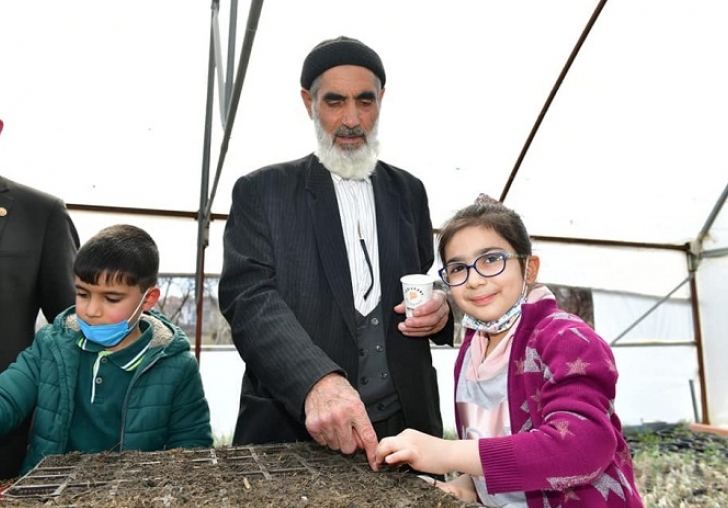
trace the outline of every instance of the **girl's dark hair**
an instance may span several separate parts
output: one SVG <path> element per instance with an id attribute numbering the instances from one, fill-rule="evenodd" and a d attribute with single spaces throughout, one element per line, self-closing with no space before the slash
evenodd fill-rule
<path id="1" fill-rule="evenodd" d="M 532 246 L 530 237 L 522 220 L 516 212 L 495 201 L 480 202 L 466 207 L 458 211 L 452 218 L 447 221 L 440 231 L 438 251 L 444 265 L 445 261 L 445 249 L 456 233 L 467 227 L 482 227 L 493 230 L 507 241 L 514 248 L 515 253 L 527 256 L 532 255 Z M 525 269 L 526 258 L 519 259 L 522 269 Z"/>
<path id="2" fill-rule="evenodd" d="M 100 283 L 118 283 L 134 286 L 138 285 L 143 292 L 157 283 L 159 264 L 159 255 L 157 246 L 149 234 L 137 227 L 130 225 L 115 225 L 103 229 L 84 244 L 78 252 L 74 264 L 74 272 L 83 282 L 96 285 Z"/>

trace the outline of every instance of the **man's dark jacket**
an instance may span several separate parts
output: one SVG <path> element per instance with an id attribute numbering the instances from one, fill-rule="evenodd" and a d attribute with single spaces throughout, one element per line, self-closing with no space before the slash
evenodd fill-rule
<path id="1" fill-rule="evenodd" d="M 36 320 L 40 309 L 49 323 L 62 311 L 75 303 L 74 279 L 72 269 L 79 242 L 78 235 L 63 202 L 58 198 L 4 178 L 0 175 L 0 372 L 4 371 L 20 352 L 33 342 Z M 24 426 L 0 440 L 0 479 L 15 477 L 25 455 L 26 438 L 28 427 Z"/>
<path id="2" fill-rule="evenodd" d="M 234 442 L 238 444 L 311 440 L 304 426 L 304 401 L 315 383 L 330 372 L 341 372 L 357 388 L 358 349 L 355 337 L 355 312 L 350 271 L 336 196 L 331 175 L 313 154 L 296 161 L 273 165 L 241 177 L 234 187 L 232 205 L 224 236 L 224 261 L 219 290 L 220 307 L 231 326 L 233 340 L 246 366 Z M 426 192 L 421 181 L 401 169 L 379 162 L 371 178 L 375 200 L 381 286 L 381 295 L 389 370 L 401 401 L 406 426 L 441 437 L 442 429 L 437 379 L 427 338 L 404 337 L 396 327 L 405 318 L 391 310 L 402 301 L 400 276 L 411 273 L 427 273 L 434 261 L 433 234 Z M 453 344 L 452 315 L 445 329 L 430 338 L 437 344 Z"/>

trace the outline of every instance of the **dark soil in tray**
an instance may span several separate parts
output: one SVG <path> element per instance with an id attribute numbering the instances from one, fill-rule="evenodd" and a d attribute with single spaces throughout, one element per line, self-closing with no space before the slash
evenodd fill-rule
<path id="1" fill-rule="evenodd" d="M 461 501 L 426 483 L 412 474 L 392 469 L 376 473 L 370 470 L 363 453 L 345 456 L 311 443 L 292 443 L 146 453 L 134 452 L 83 455 L 76 453 L 46 457 L 37 467 L 5 490 L 0 500 L 0 507 L 64 507 L 68 508 L 109 507 L 188 507 L 195 506 L 271 508 L 347 508 L 382 507 L 409 508 L 420 507 L 459 508 L 476 506 Z M 726 489 L 724 468 L 712 470 L 710 464 L 725 464 L 728 460 L 728 439 L 714 434 L 691 431 L 682 425 L 654 424 L 625 429 L 625 435 L 635 457 L 638 482 L 648 506 L 720 507 Z"/>
<path id="2" fill-rule="evenodd" d="M 426 483 L 412 474 L 396 470 L 372 472 L 362 452 L 348 457 L 311 443 L 281 444 L 193 450 L 175 450 L 154 453 L 126 452 L 118 454 L 72 454 L 46 457 L 37 467 L 6 490 L 0 500 L 0 506 L 29 507 L 49 506 L 82 508 L 91 507 L 175 507 L 188 506 L 293 508 L 298 507 L 335 508 L 384 507 L 431 507 L 452 508 L 474 506 L 463 502 Z"/>

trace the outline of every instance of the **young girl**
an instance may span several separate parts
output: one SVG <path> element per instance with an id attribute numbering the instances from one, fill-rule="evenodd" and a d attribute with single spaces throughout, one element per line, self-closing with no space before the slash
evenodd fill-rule
<path id="1" fill-rule="evenodd" d="M 446 483 L 436 482 L 437 486 L 466 500 L 479 502 L 488 507 L 528 508 L 573 507 L 643 507 L 635 485 L 630 451 L 622 435 L 620 422 L 614 411 L 617 371 L 609 345 L 578 317 L 559 309 L 551 291 L 536 282 L 540 260 L 532 254 L 531 240 L 518 214 L 491 199 L 462 209 L 446 223 L 440 234 L 439 251 L 444 266 L 439 273 L 465 317 L 466 334 L 455 365 L 455 396 L 457 429 L 460 440 L 444 440 L 409 429 L 380 442 L 375 459 L 381 464 L 409 464 L 413 469 L 440 475 L 455 471 L 463 474 Z"/>

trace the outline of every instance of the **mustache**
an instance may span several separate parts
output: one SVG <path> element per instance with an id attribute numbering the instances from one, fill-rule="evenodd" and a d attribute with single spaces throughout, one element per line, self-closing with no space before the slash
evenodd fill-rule
<path id="1" fill-rule="evenodd" d="M 355 137 L 367 137 L 367 132 L 363 127 L 359 126 L 351 128 L 342 125 L 335 129 L 333 133 L 334 136 Z"/>

